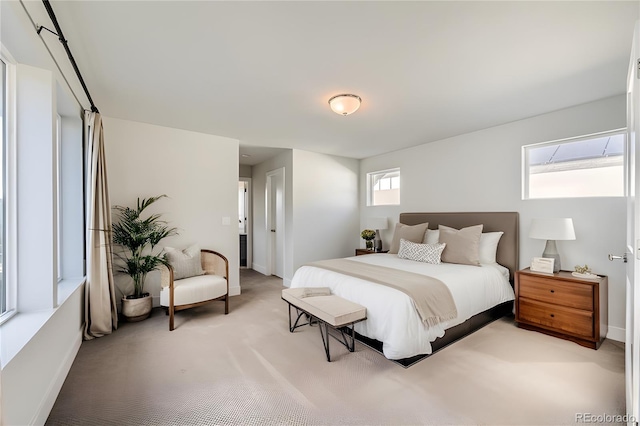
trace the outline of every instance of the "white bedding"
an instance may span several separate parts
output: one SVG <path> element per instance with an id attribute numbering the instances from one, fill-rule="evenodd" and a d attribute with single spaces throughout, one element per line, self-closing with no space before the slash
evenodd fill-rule
<path id="1" fill-rule="evenodd" d="M 434 327 L 428 327 L 421 321 L 409 296 L 390 287 L 315 267 L 301 266 L 293 276 L 291 287 L 329 287 L 334 294 L 367 307 L 367 320 L 356 324 L 354 329 L 360 334 L 383 342 L 383 354 L 390 359 L 401 359 L 420 354 L 428 354 L 432 353 L 431 342 L 444 334 L 445 330 L 461 323 L 473 316 L 501 303 L 514 299 L 514 293 L 508 279 L 509 275 L 508 269 L 496 264 L 484 264 L 479 267 L 445 263 L 437 265 L 401 259 L 394 254 L 375 254 L 348 258 L 351 260 L 404 270 L 434 277 L 442 281 L 450 289 L 458 311 L 458 318 Z"/>

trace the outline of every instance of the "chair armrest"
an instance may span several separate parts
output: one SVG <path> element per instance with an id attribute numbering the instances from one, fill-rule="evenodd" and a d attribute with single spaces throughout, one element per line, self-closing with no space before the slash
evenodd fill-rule
<path id="1" fill-rule="evenodd" d="M 165 265 L 161 265 L 159 266 L 160 274 L 160 280 L 161 288 L 168 287 L 169 287 L 171 283 L 173 280 L 173 268 L 169 265 L 170 266 Z"/>
<path id="2" fill-rule="evenodd" d="M 223 255 L 217 252 L 211 250 L 203 249 L 201 251 L 201 260 L 202 268 L 206 274 L 210 274 L 222 276 L 228 279 L 229 273 L 229 263 L 227 258 Z"/>

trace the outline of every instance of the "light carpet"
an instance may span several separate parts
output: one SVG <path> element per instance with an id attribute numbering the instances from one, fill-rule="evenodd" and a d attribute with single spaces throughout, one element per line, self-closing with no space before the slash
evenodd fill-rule
<path id="1" fill-rule="evenodd" d="M 473 425 L 576 425 L 576 414 L 611 415 L 624 414 L 624 349 L 618 344 L 606 340 L 597 352 L 570 342 L 515 327 L 511 319 L 501 319 L 408 369 L 388 361 L 381 355 L 358 343 L 354 353 L 333 341 L 331 363 L 327 363 L 318 328 L 303 327 L 289 334 L 287 319 L 287 305 L 280 297 L 282 280 L 249 270 L 241 270 L 242 295 L 231 298 L 229 315 L 224 316 L 224 302 L 215 302 L 206 306 L 176 313 L 176 331 L 168 331 L 168 317 L 160 310 L 154 310 L 152 317 L 140 323 L 124 324 L 112 335 L 83 343 L 48 420 L 47 425 Z"/>

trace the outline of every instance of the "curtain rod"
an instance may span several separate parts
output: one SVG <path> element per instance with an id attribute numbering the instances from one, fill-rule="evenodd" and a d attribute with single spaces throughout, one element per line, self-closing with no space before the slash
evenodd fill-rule
<path id="1" fill-rule="evenodd" d="M 45 8 L 47 11 L 56 30 L 55 32 L 43 26 L 39 26 L 37 29 L 38 36 L 43 29 L 45 29 L 53 34 L 57 35 L 59 40 L 63 46 L 86 95 L 91 105 L 91 111 L 97 113 L 99 112 L 93 101 L 83 78 L 68 45 L 67 41 L 64 37 L 62 30 L 58 22 L 49 0 L 42 0 Z"/>

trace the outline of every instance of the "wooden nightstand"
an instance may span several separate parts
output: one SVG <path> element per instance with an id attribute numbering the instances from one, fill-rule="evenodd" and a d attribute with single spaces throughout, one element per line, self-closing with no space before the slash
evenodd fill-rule
<path id="1" fill-rule="evenodd" d="M 378 252 L 377 252 L 373 250 L 364 249 L 358 248 L 359 249 L 355 249 L 355 254 L 356 256 L 363 255 L 379 253 L 387 253 L 388 251 L 389 250 L 385 250 Z"/>
<path id="2" fill-rule="evenodd" d="M 572 276 L 571 272 L 563 271 L 551 275 L 535 273 L 527 268 L 516 272 L 515 281 L 516 305 L 516 315 L 515 319 L 519 327 L 540 332 L 575 342 L 579 344 L 597 350 L 607 333 L 608 329 L 608 277 L 600 276 L 596 279 L 583 279 Z"/>

